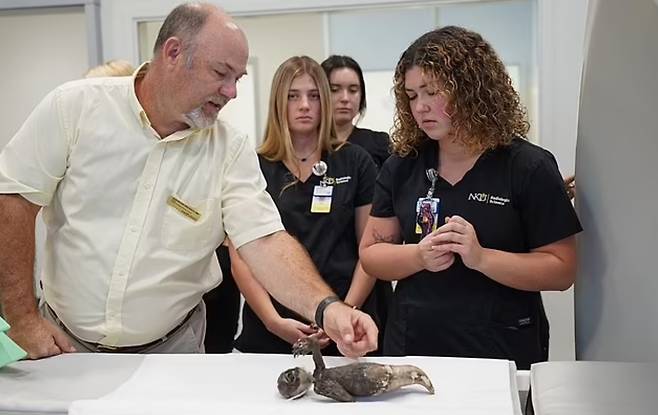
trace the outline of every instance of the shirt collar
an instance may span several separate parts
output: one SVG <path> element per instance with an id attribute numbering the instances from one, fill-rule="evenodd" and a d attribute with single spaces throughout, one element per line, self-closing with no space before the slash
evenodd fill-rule
<path id="1" fill-rule="evenodd" d="M 143 78 L 147 71 L 150 62 L 148 61 L 141 64 L 135 71 L 132 76 L 132 84 L 130 98 L 130 104 L 132 109 L 134 113 L 137 117 L 140 123 L 144 127 L 150 127 L 151 123 L 147 116 L 146 112 L 139 101 L 137 97 L 135 86 L 138 79 Z"/>

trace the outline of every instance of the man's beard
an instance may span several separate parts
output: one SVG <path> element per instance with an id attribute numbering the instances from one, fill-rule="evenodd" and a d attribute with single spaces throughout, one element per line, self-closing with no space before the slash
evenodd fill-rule
<path id="1" fill-rule="evenodd" d="M 200 106 L 185 114 L 184 114 L 186 122 L 190 128 L 195 129 L 204 129 L 213 126 L 217 119 L 218 112 L 215 113 L 215 116 L 209 116 L 203 111 L 203 107 Z"/>

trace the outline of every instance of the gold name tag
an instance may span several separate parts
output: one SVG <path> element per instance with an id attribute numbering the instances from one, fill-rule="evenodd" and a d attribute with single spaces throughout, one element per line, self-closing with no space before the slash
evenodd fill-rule
<path id="1" fill-rule="evenodd" d="M 201 217 L 201 213 L 197 210 L 191 207 L 172 195 L 167 200 L 167 204 L 175 209 L 185 216 L 194 221 L 198 221 Z"/>

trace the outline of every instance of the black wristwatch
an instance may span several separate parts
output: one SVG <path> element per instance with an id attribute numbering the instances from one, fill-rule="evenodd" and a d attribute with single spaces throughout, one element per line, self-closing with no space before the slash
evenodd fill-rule
<path id="1" fill-rule="evenodd" d="M 315 314 L 315 322 L 319 328 L 324 329 L 323 324 L 324 312 L 327 306 L 335 302 L 341 301 L 339 297 L 335 295 L 331 295 L 323 299 L 318 305 Z"/>

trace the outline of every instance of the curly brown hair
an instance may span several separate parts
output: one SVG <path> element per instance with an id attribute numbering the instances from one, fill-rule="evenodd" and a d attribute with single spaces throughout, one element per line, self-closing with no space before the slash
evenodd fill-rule
<path id="1" fill-rule="evenodd" d="M 392 135 L 393 151 L 403 157 L 416 152 L 420 145 L 429 139 L 414 120 L 405 88 L 405 74 L 414 66 L 418 66 L 424 75 L 441 83 L 443 87 L 441 91 L 448 99 L 447 112 L 450 117 L 455 139 L 474 153 L 510 144 L 515 136 L 525 137 L 529 127 L 525 109 L 522 105 L 503 64 L 490 44 L 477 33 L 457 26 L 446 26 L 424 34 L 412 43 L 402 55 L 396 67 L 393 88 L 396 100 L 396 111 Z"/>

